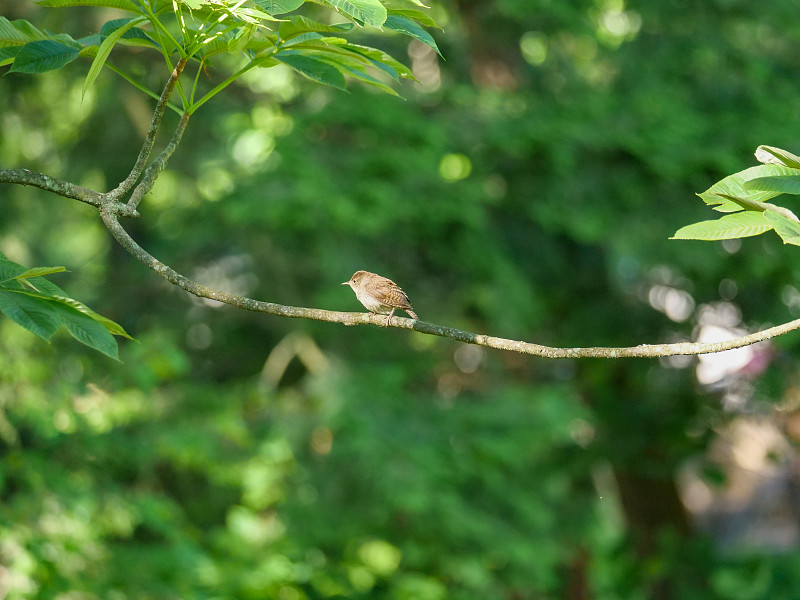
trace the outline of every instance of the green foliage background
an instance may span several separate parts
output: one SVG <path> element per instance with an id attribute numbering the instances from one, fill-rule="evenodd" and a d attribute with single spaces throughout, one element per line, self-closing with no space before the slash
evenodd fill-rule
<path id="1" fill-rule="evenodd" d="M 680 465 L 701 453 L 726 417 L 716 396 L 698 387 L 692 370 L 651 361 L 549 362 L 471 348 L 403 331 L 292 321 L 242 312 L 194 299 L 164 283 L 113 244 L 92 208 L 29 189 L 0 186 L 0 251 L 25 265 L 65 264 L 70 272 L 52 280 L 138 338 L 121 344 L 119 365 L 58 335 L 50 346 L 5 320 L 0 325 L 0 593 L 7 598 L 506 598 L 793 598 L 800 583 L 800 558 L 794 554 L 721 553 L 686 522 L 672 481 Z M 707 217 L 694 193 L 751 164 L 757 144 L 800 149 L 795 70 L 800 31 L 797 2 L 721 0 L 702 3 L 498 0 L 436 4 L 432 9 L 444 32 L 434 33 L 446 63 L 416 43 L 407 48 L 421 85 L 402 86 L 403 101 L 351 84 L 349 94 L 314 85 L 275 68 L 248 77 L 193 115 L 183 142 L 129 230 L 153 255 L 204 283 L 285 304 L 359 311 L 352 293 L 338 284 L 362 267 L 391 277 L 407 291 L 422 320 L 554 345 L 631 345 L 691 334 L 692 321 L 676 324 L 650 306 L 643 291 L 666 276 L 702 303 L 720 300 L 722 279 L 736 282 L 736 302 L 748 323 L 781 322 L 796 316 L 781 295 L 799 276 L 797 263 L 776 238 L 744 240 L 738 251 L 704 243 L 667 241 L 680 226 Z M 127 175 L 149 121 L 151 102 L 106 72 L 80 101 L 86 65 L 78 62 L 41 77 L 13 74 L 0 78 L 0 165 L 36 169 L 103 190 Z M 11 15 L 81 35 L 111 17 L 95 10 L 54 11 L 19 2 Z M 778 340 L 775 360 L 762 379 L 756 398 L 779 402 L 793 381 L 795 339 Z M 135 49 L 111 56 L 160 90 L 164 65 L 139 63 Z M 395 36 L 366 40 L 403 57 L 409 39 Z"/>

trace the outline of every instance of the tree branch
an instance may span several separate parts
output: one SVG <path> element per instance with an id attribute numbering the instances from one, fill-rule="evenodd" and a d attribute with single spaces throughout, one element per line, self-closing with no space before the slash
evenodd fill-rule
<path id="1" fill-rule="evenodd" d="M 167 162 L 177 148 L 187 125 L 190 115 L 188 112 L 184 112 L 174 133 L 170 141 L 161 153 L 147 169 L 143 178 L 136 187 L 127 204 L 135 210 L 142 199 L 152 188 L 157 178 L 163 170 Z"/>
<path id="2" fill-rule="evenodd" d="M 401 317 L 392 317 L 389 327 L 409 329 L 422 333 L 491 348 L 549 358 L 588 358 L 663 357 L 679 355 L 694 355 L 720 352 L 750 345 L 781 335 L 800 328 L 800 319 L 732 340 L 712 343 L 681 343 L 642 345 L 631 347 L 610 348 L 606 347 L 559 348 L 479 334 Z M 99 211 L 106 226 L 115 238 L 129 253 L 169 282 L 196 296 L 211 299 L 242 309 L 285 317 L 302 318 L 352 325 L 369 324 L 386 327 L 386 316 L 369 313 L 357 313 L 288 306 L 274 303 L 260 301 L 209 287 L 189 279 L 155 258 L 135 242 L 120 224 L 116 215 L 104 208 Z"/>
<path id="3" fill-rule="evenodd" d="M 0 182 L 11 183 L 36 187 L 54 193 L 63 197 L 73 199 L 98 207 L 102 207 L 110 202 L 106 195 L 91 189 L 54 177 L 26 169 L 0 169 Z M 139 214 L 134 207 L 116 202 L 111 202 L 110 209 L 116 214 L 127 217 L 136 218 Z"/>
<path id="4" fill-rule="evenodd" d="M 187 62 L 187 58 L 181 58 L 176 65 L 160 97 L 153 115 L 150 127 L 137 159 L 129 175 L 113 190 L 107 194 L 110 199 L 115 201 L 128 192 L 140 177 L 149 158 L 159 128 L 171 94 Z M 139 201 L 131 206 L 135 209 Z M 152 188 L 152 182 L 149 187 Z"/>

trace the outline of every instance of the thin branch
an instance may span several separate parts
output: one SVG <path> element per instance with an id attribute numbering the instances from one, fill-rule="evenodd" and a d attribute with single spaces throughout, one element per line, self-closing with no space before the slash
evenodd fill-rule
<path id="1" fill-rule="evenodd" d="M 107 196 L 112 200 L 117 200 L 128 191 L 139 179 L 149 158 L 159 128 L 171 94 L 187 62 L 186 58 L 181 58 L 176 65 L 160 97 L 152 118 L 151 125 L 137 159 L 129 175 L 112 191 Z M 136 208 L 138 201 L 131 207 Z"/>
<path id="2" fill-rule="evenodd" d="M 163 170 L 169 159 L 175 151 L 181 139 L 190 118 L 190 113 L 184 112 L 181 118 L 170 141 L 161 153 L 147 169 L 144 176 L 134 190 L 127 205 L 135 210 L 142 199 L 152 188 L 157 178 Z"/>
<path id="3" fill-rule="evenodd" d="M 17 184 L 36 187 L 64 197 L 77 200 L 100 208 L 110 203 L 106 195 L 91 189 L 54 177 L 26 169 L 0 169 L 0 182 Z M 135 218 L 139 216 L 135 208 L 116 202 L 111 202 L 108 209 L 120 216 Z"/>
<path id="4" fill-rule="evenodd" d="M 491 348 L 549 358 L 588 358 L 663 357 L 679 355 L 694 355 L 720 352 L 746 346 L 778 336 L 800 328 L 800 319 L 732 340 L 712 343 L 694 343 L 688 342 L 615 348 L 602 347 L 568 348 L 550 347 L 532 343 L 512 340 L 474 333 L 401 317 L 392 317 L 388 326 L 413 330 L 418 332 Z M 260 301 L 212 288 L 189 279 L 155 258 L 136 243 L 122 227 L 114 213 L 104 208 L 99 211 L 106 226 L 115 238 L 129 253 L 169 282 L 196 296 L 211 299 L 242 309 L 291 318 L 303 318 L 352 325 L 369 324 L 386 326 L 386 317 L 369 313 L 357 313 L 288 306 Z"/>

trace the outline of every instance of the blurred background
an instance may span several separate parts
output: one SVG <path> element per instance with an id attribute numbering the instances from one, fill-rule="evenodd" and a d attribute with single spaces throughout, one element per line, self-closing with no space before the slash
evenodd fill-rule
<path id="1" fill-rule="evenodd" d="M 226 598 L 296 600 L 320 598 L 439 599 L 800 598 L 800 399 L 797 334 L 721 355 L 670 359 L 551 361 L 484 349 L 405 331 L 280 319 L 199 300 L 166 283 L 116 246 L 91 207 L 34 189 L 3 185 L 0 189 L 0 251 L 25 266 L 64 265 L 70 272 L 51 278 L 71 295 L 123 325 L 138 341 L 122 340 L 119 364 L 59 334 L 50 345 L 5 319 L 0 320 L 0 598 L 112 599 Z M 363 310 L 343 281 L 359 268 L 381 273 L 404 287 L 423 321 L 556 346 L 607 346 L 730 337 L 800 317 L 800 261 L 775 235 L 718 243 L 667 240 L 680 226 L 714 216 L 695 195 L 728 174 L 752 166 L 759 143 L 800 151 L 797 66 L 800 38 L 798 2 L 566 0 L 444 1 L 431 8 L 443 31 L 432 31 L 446 60 L 406 36 L 363 37 L 409 64 L 420 83 L 400 87 L 403 101 L 351 83 L 349 94 L 311 84 L 278 67 L 256 71 L 196 113 L 175 156 L 127 229 L 153 255 L 202 283 L 272 302 L 337 310 Z M 106 191 L 131 170 L 155 103 L 107 70 L 81 102 L 86 61 L 44 75 L 0 77 L 0 166 L 35 169 Z M 105 9 L 43 9 L 30 3 L 6 3 L 3 15 L 81 37 L 119 14 Z M 127 47 L 111 57 L 160 90 L 167 75 L 161 58 Z"/>

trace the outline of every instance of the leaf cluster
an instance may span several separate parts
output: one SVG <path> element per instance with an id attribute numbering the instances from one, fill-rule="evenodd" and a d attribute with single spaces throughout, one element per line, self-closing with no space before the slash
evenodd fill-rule
<path id="1" fill-rule="evenodd" d="M 114 334 L 132 339 L 119 324 L 95 312 L 80 302 L 70 297 L 59 287 L 44 276 L 65 271 L 64 266 L 26 268 L 0 255 L 0 311 L 21 326 L 48 341 L 62 326 L 78 341 L 118 361 L 118 346 Z"/>
<path id="2" fill-rule="evenodd" d="M 800 157 L 779 148 L 761 145 L 754 155 L 763 164 L 731 175 L 721 180 L 699 195 L 704 202 L 718 212 L 728 213 L 718 219 L 699 222 L 683 227 L 676 232 L 672 239 L 722 240 L 754 236 L 774 230 L 786 244 L 800 245 L 800 219 L 790 210 L 767 201 L 785 194 L 800 195 Z"/>
<path id="3" fill-rule="evenodd" d="M 439 52 L 436 42 L 422 26 L 436 27 L 419 0 L 314 0 L 313 4 L 331 11 L 330 24 L 296 12 L 309 2 L 299 0 L 42 0 L 38 4 L 48 7 L 94 6 L 118 9 L 132 15 L 107 21 L 96 33 L 77 39 L 66 33 L 49 33 L 22 19 L 13 21 L 0 17 L 0 66 L 10 65 L 9 72 L 37 74 L 61 68 L 82 56 L 93 59 L 82 88 L 84 94 L 106 66 L 149 95 L 158 95 L 130 74 L 107 60 L 117 45 L 135 46 L 161 54 L 169 72 L 179 60 L 192 61 L 197 67 L 190 91 L 178 86 L 183 111 L 191 113 L 252 68 L 269 68 L 282 64 L 316 82 L 345 90 L 347 79 L 356 80 L 390 94 L 397 95 L 388 82 L 415 78 L 407 67 L 381 50 L 349 41 L 343 34 L 366 28 L 396 32 L 415 39 Z M 203 94 L 198 91 L 200 76 L 218 55 L 234 56 L 238 62 L 234 68 L 223 67 L 224 80 Z"/>

